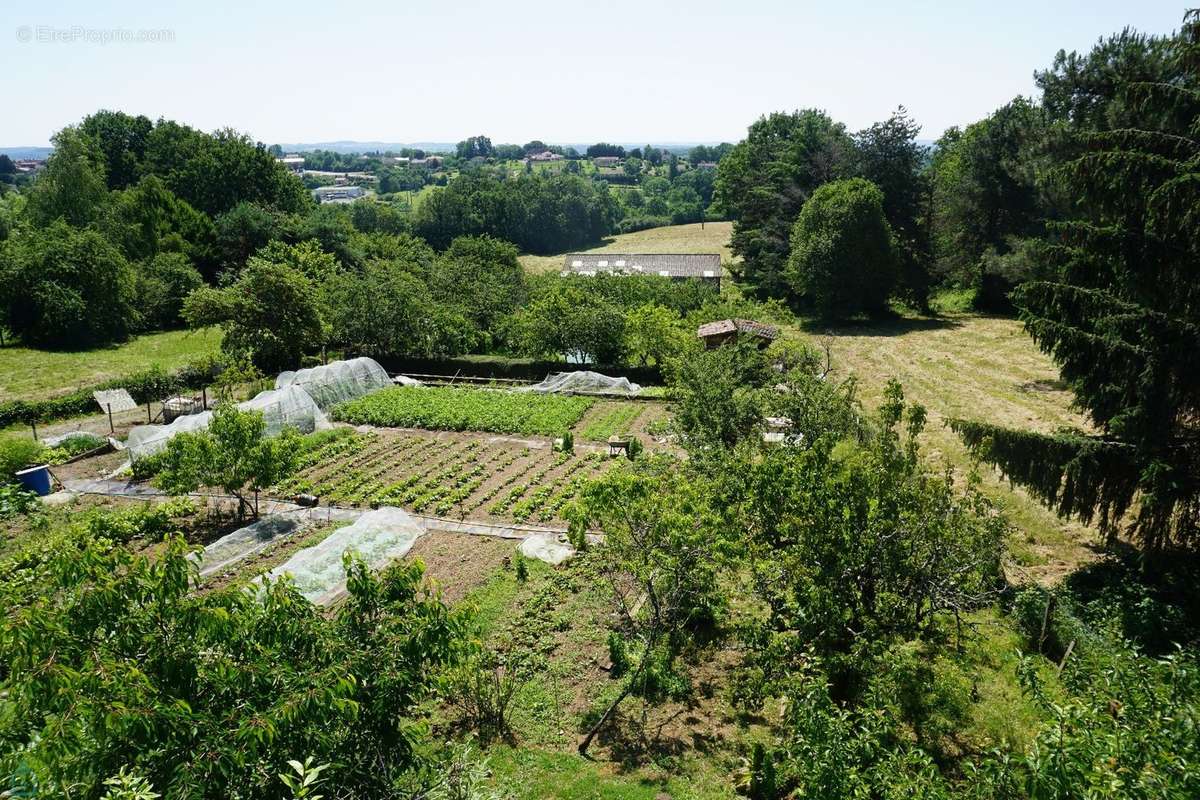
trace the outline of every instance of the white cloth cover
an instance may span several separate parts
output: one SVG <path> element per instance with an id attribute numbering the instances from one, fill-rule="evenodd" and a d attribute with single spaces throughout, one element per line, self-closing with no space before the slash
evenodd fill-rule
<path id="1" fill-rule="evenodd" d="M 372 569 L 379 569 L 407 554 L 416 540 L 425 531 L 408 513 L 399 508 L 385 507 L 363 514 L 353 523 L 336 531 L 317 544 L 296 553 L 286 562 L 266 574 L 271 578 L 289 575 L 297 589 L 313 603 L 323 605 L 331 603 L 345 592 L 346 575 L 342 561 L 343 553 L 349 550 L 363 558 Z"/>
<path id="2" fill-rule="evenodd" d="M 329 427 L 329 423 L 322 411 L 304 390 L 295 385 L 287 388 L 263 391 L 252 399 L 238 405 L 238 409 L 261 411 L 266 425 L 265 435 L 271 437 L 276 436 L 286 427 L 293 427 L 301 433 L 310 433 L 316 430 Z M 181 433 L 206 429 L 211 422 L 212 412 L 206 411 L 201 413 L 179 417 L 168 425 L 147 425 L 135 427 L 130 431 L 126 444 L 132 462 L 151 455 L 163 449 L 171 438 Z"/>
<path id="3" fill-rule="evenodd" d="M 560 393 L 569 392 L 634 396 L 641 392 L 641 386 L 623 377 L 616 378 L 590 371 L 558 372 L 550 375 L 540 383 L 516 390 L 540 393 Z"/>
<path id="4" fill-rule="evenodd" d="M 522 540 L 518 548 L 522 555 L 539 560 L 557 566 L 575 555 L 575 549 L 562 534 L 542 533 L 534 533 Z"/>
<path id="5" fill-rule="evenodd" d="M 286 371 L 278 375 L 275 384 L 276 390 L 291 386 L 297 386 L 305 390 L 313 399 L 322 411 L 327 411 L 339 403 L 357 398 L 393 384 L 387 373 L 375 360 L 365 357 L 361 357 L 297 371 Z"/>

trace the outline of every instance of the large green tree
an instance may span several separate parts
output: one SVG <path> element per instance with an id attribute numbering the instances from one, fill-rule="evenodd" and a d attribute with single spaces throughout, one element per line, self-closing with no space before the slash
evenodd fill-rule
<path id="1" fill-rule="evenodd" d="M 1142 109 L 1135 126 L 1101 131 L 1077 130 L 1068 137 L 1065 158 L 1054 171 L 1055 182 L 1078 199 L 1076 217 L 1054 226 L 1043 256 L 1053 276 L 1021 286 L 1014 298 L 1028 332 L 1057 363 L 1078 404 L 1089 416 L 1095 430 L 1041 434 L 962 419 L 954 424 L 970 446 L 1063 513 L 1098 522 L 1102 530 L 1113 536 L 1127 513 L 1132 516 L 1131 533 L 1153 552 L 1171 545 L 1200 545 L 1200 310 L 1200 283 L 1196 281 L 1200 242 L 1200 15 L 1191 11 L 1172 46 L 1170 82 L 1129 81 L 1116 84 L 1122 107 Z"/>
<path id="2" fill-rule="evenodd" d="M 854 146 L 843 125 L 836 123 L 823 112 L 810 109 L 792 113 L 775 113 L 761 118 L 750 127 L 746 139 L 736 145 L 719 163 L 714 199 L 735 219 L 730 249 L 743 258 L 737 273 L 765 296 L 786 297 L 790 289 L 784 275 L 788 255 L 791 229 L 802 206 L 816 188 L 826 182 L 848 176 L 852 170 Z"/>
<path id="3" fill-rule="evenodd" d="M 519 262 L 517 248 L 507 242 L 486 236 L 456 238 L 439 258 L 430 275 L 430 287 L 440 301 L 460 306 L 466 315 L 481 331 L 494 332 L 500 319 L 515 311 L 526 299 L 528 294 L 524 270 Z"/>
<path id="4" fill-rule="evenodd" d="M 136 288 L 134 271 L 119 250 L 93 229 L 79 230 L 60 220 L 44 228 L 24 229 L 4 243 L 0 255 L 0 296 L 7 304 L 7 325 L 28 344 L 59 348 L 83 348 L 122 340 L 137 327 L 140 315 L 135 306 Z"/>
<path id="5" fill-rule="evenodd" d="M 787 274 L 795 295 L 803 298 L 824 319 L 840 319 L 864 311 L 875 313 L 883 310 L 896 280 L 897 262 L 892 231 L 883 212 L 883 193 L 873 184 L 861 177 L 827 184 L 818 189 L 803 206 L 793 228 Z"/>

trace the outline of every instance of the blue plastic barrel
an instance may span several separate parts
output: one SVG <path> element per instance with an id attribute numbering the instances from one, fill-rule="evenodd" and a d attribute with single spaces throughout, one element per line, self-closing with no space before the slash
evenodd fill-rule
<path id="1" fill-rule="evenodd" d="M 51 491 L 51 479 L 48 465 L 40 465 L 14 473 L 24 488 L 41 496 L 49 495 Z"/>

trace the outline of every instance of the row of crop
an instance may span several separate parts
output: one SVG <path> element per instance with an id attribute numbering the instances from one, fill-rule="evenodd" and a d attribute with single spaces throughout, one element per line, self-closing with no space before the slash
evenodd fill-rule
<path id="1" fill-rule="evenodd" d="M 460 447 L 448 449 L 439 460 L 433 461 L 426 459 L 422 462 L 423 466 L 402 479 L 380 487 L 370 497 L 370 503 L 381 505 L 410 505 L 422 492 L 422 484 L 432 476 L 438 474 L 452 464 L 474 456 L 478 443 L 470 442 Z M 423 456 L 430 455 L 424 452 Z"/>
<path id="2" fill-rule="evenodd" d="M 612 435 L 628 433 L 634 422 L 645 411 L 645 406 L 638 405 L 631 403 L 619 403 L 586 425 L 581 432 L 581 436 L 585 439 L 600 442 L 607 441 Z"/>
<path id="3" fill-rule="evenodd" d="M 594 398 L 509 392 L 485 389 L 396 387 L 382 390 L 337 406 L 333 412 L 335 418 L 356 424 L 366 424 L 384 427 L 407 427 L 437 430 L 471 430 L 515 434 L 554 436 L 571 429 L 594 403 Z"/>
<path id="4" fill-rule="evenodd" d="M 403 460 L 405 453 L 423 449 L 429 445 L 419 445 L 417 440 L 403 440 L 397 446 L 381 437 L 375 437 L 369 446 L 357 451 L 342 454 L 330 461 L 324 462 L 297 478 L 288 487 L 292 492 L 311 494 L 321 497 L 332 503 L 348 501 L 349 496 L 366 483 L 393 470 L 398 460 Z"/>
<path id="5" fill-rule="evenodd" d="M 385 452 L 368 464 L 365 469 L 351 469 L 340 477 L 328 495 L 328 501 L 333 504 L 342 503 L 355 506 L 380 503 L 379 498 L 397 484 L 384 482 L 385 477 L 395 473 L 399 464 L 395 456 L 397 451 Z M 424 458 L 430 451 L 437 448 L 439 441 L 430 439 L 418 444 L 416 439 L 403 440 L 401 448 L 408 451 L 413 458 Z M 446 457 L 441 463 L 457 457 L 457 450 Z"/>
<path id="6" fill-rule="evenodd" d="M 600 465 L 605 457 L 603 453 L 598 452 L 578 458 L 551 482 L 538 488 L 511 508 L 511 517 L 518 522 L 524 522 L 536 514 L 540 522 L 547 522 L 554 518 L 565 503 L 571 499 L 587 477 L 577 473 L 586 468 L 591 472 Z"/>
<path id="7" fill-rule="evenodd" d="M 489 509 L 489 513 L 495 516 L 503 516 L 533 487 L 539 486 L 549 472 L 558 467 L 573 457 L 570 453 L 560 453 L 549 463 L 544 466 L 527 481 L 516 485 L 495 504 Z"/>

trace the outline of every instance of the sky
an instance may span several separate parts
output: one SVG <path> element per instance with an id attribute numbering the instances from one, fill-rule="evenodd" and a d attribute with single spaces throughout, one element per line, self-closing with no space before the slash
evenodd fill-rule
<path id="1" fill-rule="evenodd" d="M 930 140 L 950 126 L 974 122 L 1018 95 L 1034 96 L 1033 71 L 1050 66 L 1058 49 L 1086 51 L 1100 37 L 1128 26 L 1153 34 L 1177 29 L 1185 6 L 1153 0 L 1060 0 L 857 2 L 754 0 L 669 2 L 610 0 L 593 3 L 361 0 L 342 3 L 289 0 L 121 2 L 117 0 L 44 0 L 19 6 L 7 0 L 0 20 L 0 146 L 45 146 L 54 132 L 100 108 L 178 120 L 204 130 L 232 127 L 266 143 L 350 140 L 451 142 L 482 133 L 496 142 L 737 142 L 756 118 L 772 111 L 816 107 L 857 131 L 904 104 Z"/>

